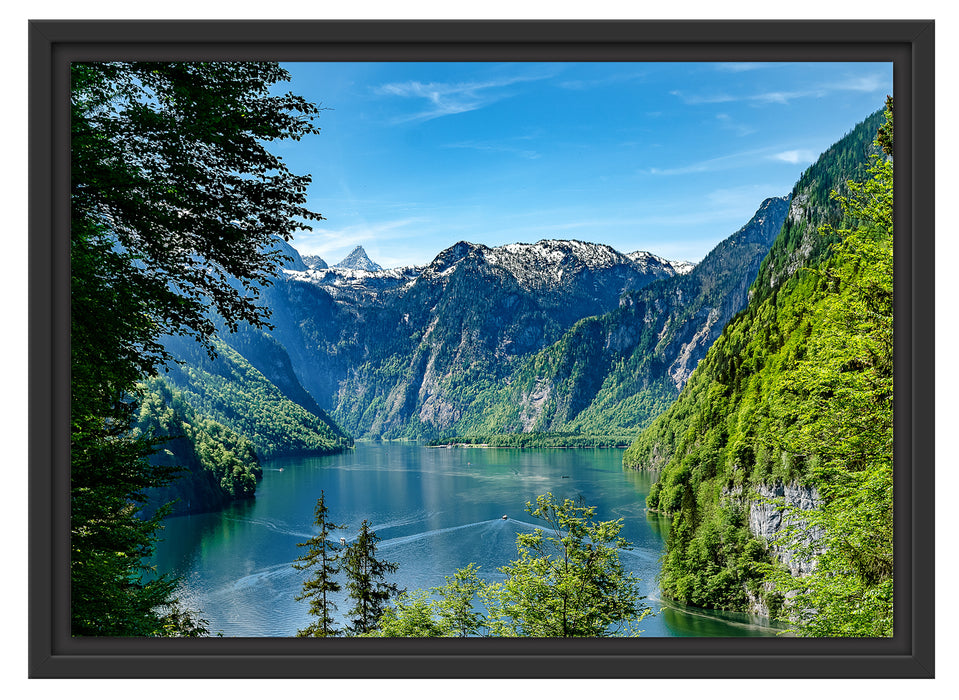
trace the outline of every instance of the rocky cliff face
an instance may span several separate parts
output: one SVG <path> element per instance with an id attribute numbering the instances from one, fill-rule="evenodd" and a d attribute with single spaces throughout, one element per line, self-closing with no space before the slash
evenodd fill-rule
<path id="1" fill-rule="evenodd" d="M 801 512 L 815 510 L 821 502 L 816 487 L 790 483 L 776 482 L 772 484 L 760 484 L 757 488 L 759 499 L 749 501 L 749 530 L 754 536 L 759 537 L 770 543 L 786 528 L 801 523 Z M 770 548 L 779 561 L 785 565 L 794 576 L 802 576 L 812 572 L 815 563 L 798 556 L 794 550 L 774 545 Z M 818 538 L 819 532 L 811 531 L 802 541 L 802 547 L 813 545 Z"/>
<path id="2" fill-rule="evenodd" d="M 794 549 L 775 544 L 776 539 L 787 527 L 801 525 L 803 512 L 815 510 L 821 503 L 818 491 L 815 487 L 792 482 L 777 481 L 757 485 L 748 501 L 748 529 L 751 535 L 760 539 L 767 544 L 773 557 L 787 568 L 794 577 L 806 576 L 814 570 L 815 562 L 800 554 Z M 747 601 L 746 612 L 771 617 L 769 606 L 763 596 L 747 589 L 746 594 Z M 800 548 L 814 547 L 821 534 L 817 529 L 811 529 L 797 542 Z M 741 488 L 733 492 L 725 491 L 723 495 L 741 503 L 744 499 Z M 773 591 L 773 586 L 767 582 L 760 588 L 767 593 Z"/>
<path id="3" fill-rule="evenodd" d="M 318 255 L 302 255 L 301 258 L 304 263 L 308 268 L 320 270 L 321 269 L 325 269 L 329 267 L 327 263 Z"/>

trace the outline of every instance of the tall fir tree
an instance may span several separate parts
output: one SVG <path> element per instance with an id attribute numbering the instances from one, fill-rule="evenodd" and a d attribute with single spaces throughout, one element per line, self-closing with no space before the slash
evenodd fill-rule
<path id="1" fill-rule="evenodd" d="M 337 564 L 339 557 L 337 546 L 329 538 L 332 532 L 345 526 L 332 523 L 328 518 L 328 509 L 325 504 L 325 495 L 322 490 L 314 511 L 314 523 L 319 530 L 317 534 L 304 543 L 298 543 L 298 546 L 307 548 L 307 552 L 296 560 L 293 565 L 296 570 L 312 571 L 312 575 L 302 584 L 303 593 L 296 600 L 310 600 L 309 613 L 318 618 L 304 629 L 297 632 L 297 637 L 324 637 L 337 636 L 340 632 L 335 626 L 332 614 L 337 607 L 328 596 L 341 590 L 341 585 L 334 579 L 341 569 Z"/>
<path id="2" fill-rule="evenodd" d="M 376 559 L 378 536 L 372 531 L 368 520 L 363 520 L 357 539 L 346 548 L 343 557 L 343 566 L 347 579 L 347 590 L 355 605 L 349 610 L 350 622 L 346 630 L 350 636 L 359 636 L 375 631 L 390 599 L 401 592 L 397 585 L 386 581 L 386 575 L 396 572 L 398 564 Z"/>

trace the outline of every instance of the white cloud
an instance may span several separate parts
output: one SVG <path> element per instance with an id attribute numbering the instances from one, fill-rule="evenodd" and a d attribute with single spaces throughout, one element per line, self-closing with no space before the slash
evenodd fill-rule
<path id="1" fill-rule="evenodd" d="M 755 160 L 755 156 L 760 156 L 767 153 L 765 149 L 740 152 L 708 159 L 683 166 L 668 168 L 650 168 L 644 172 L 654 175 L 676 175 L 723 170 L 746 166 Z"/>
<path id="2" fill-rule="evenodd" d="M 589 89 L 627 82 L 642 80 L 646 78 L 646 72 L 632 72 L 630 73 L 615 73 L 600 78 L 590 79 L 578 79 L 563 81 L 559 83 L 559 87 L 571 90 L 580 90 Z"/>
<path id="3" fill-rule="evenodd" d="M 757 129 L 742 123 L 734 120 L 730 115 L 724 113 L 716 114 L 716 118 L 720 123 L 721 128 L 733 131 L 739 136 L 745 136 L 756 133 Z"/>
<path id="4" fill-rule="evenodd" d="M 679 98 L 686 104 L 690 105 L 703 104 L 712 104 L 738 101 L 741 99 L 727 94 L 703 95 L 690 95 L 684 92 L 678 90 L 674 90 L 669 93 Z"/>
<path id="5" fill-rule="evenodd" d="M 792 100 L 813 97 L 825 97 L 830 91 L 822 87 L 813 89 L 790 91 L 773 91 L 754 95 L 746 98 L 749 101 L 772 103 L 785 104 Z"/>
<path id="6" fill-rule="evenodd" d="M 887 76 L 879 73 L 871 75 L 865 76 L 852 76 L 842 81 L 829 86 L 832 90 L 843 91 L 866 92 L 877 92 L 892 89 Z"/>
<path id="7" fill-rule="evenodd" d="M 402 238 L 410 235 L 409 226 L 422 224 L 427 219 L 416 217 L 372 223 L 357 223 L 337 229 L 314 226 L 312 231 L 299 232 L 293 242 L 294 247 L 303 254 L 318 254 L 329 262 L 328 258 L 342 257 L 356 246 L 372 242 Z"/>
<path id="8" fill-rule="evenodd" d="M 385 84 L 374 89 L 375 94 L 424 100 L 430 104 L 428 109 L 396 118 L 394 122 L 424 121 L 450 115 L 473 111 L 493 103 L 508 96 L 496 90 L 518 83 L 543 79 L 543 76 L 515 76 L 481 82 L 442 83 L 412 81 Z"/>
<path id="9" fill-rule="evenodd" d="M 767 63 L 749 62 L 730 62 L 728 63 L 719 63 L 715 64 L 715 69 L 724 72 L 731 72 L 735 73 L 740 72 L 750 71 L 770 66 L 771 64 Z"/>
<path id="10" fill-rule="evenodd" d="M 815 161 L 818 155 L 812 151 L 807 149 L 797 149 L 793 150 L 789 150 L 774 154 L 770 156 L 771 159 L 793 164 L 802 164 L 811 163 Z"/>

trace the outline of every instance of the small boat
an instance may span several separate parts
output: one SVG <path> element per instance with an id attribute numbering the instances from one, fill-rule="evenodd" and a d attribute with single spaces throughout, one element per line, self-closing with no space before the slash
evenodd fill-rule
<path id="1" fill-rule="evenodd" d="M 508 516 L 504 514 L 502 517 L 502 520 L 508 520 Z"/>
<path id="2" fill-rule="evenodd" d="M 570 478 L 569 475 L 562 475 L 562 477 L 560 478 L 566 479 Z"/>

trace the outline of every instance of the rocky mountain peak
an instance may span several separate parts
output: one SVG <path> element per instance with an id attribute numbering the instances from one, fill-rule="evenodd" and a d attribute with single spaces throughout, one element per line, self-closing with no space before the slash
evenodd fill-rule
<path id="1" fill-rule="evenodd" d="M 333 267 L 357 270 L 362 270 L 372 272 L 380 271 L 384 268 L 375 263 L 370 259 L 362 246 L 356 246 L 346 257 Z"/>
<path id="2" fill-rule="evenodd" d="M 319 255 L 300 255 L 303 262 L 308 268 L 317 270 L 324 269 L 328 269 L 328 265 Z"/>

